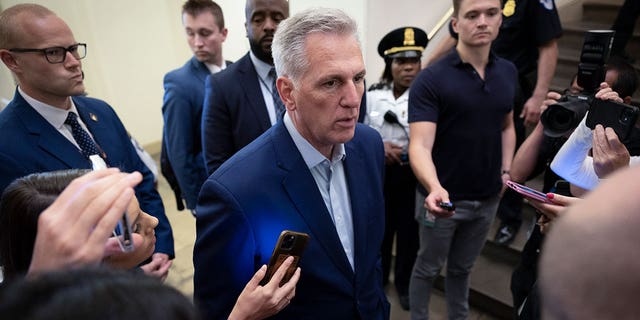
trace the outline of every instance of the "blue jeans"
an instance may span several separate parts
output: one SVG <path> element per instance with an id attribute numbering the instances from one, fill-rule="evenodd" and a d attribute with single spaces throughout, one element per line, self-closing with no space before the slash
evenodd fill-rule
<path id="1" fill-rule="evenodd" d="M 440 273 L 442 267 L 447 261 L 447 268 L 445 282 L 445 287 L 448 315 L 448 319 L 466 319 L 468 315 L 468 309 L 469 275 L 475 260 L 482 250 L 489 230 L 495 215 L 500 199 L 498 195 L 481 201 L 469 201 L 463 200 L 455 201 L 456 210 L 454 215 L 449 218 L 436 218 L 435 223 L 431 226 L 424 223 L 425 210 L 423 206 L 426 195 L 416 192 L 416 210 L 419 223 L 420 248 L 412 273 L 409 288 L 411 319 L 416 320 L 428 319 L 430 296 L 434 281 Z"/>

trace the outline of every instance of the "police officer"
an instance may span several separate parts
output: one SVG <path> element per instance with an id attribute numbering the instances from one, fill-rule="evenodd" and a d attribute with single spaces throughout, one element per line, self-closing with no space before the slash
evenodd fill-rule
<path id="1" fill-rule="evenodd" d="M 385 235 L 382 246 L 382 258 L 384 283 L 388 283 L 391 261 L 394 236 L 397 237 L 394 276 L 394 282 L 402 309 L 409 310 L 408 285 L 419 244 L 417 224 L 414 218 L 414 209 L 416 181 L 408 162 L 407 150 L 408 144 L 408 106 L 409 88 L 420 69 L 422 53 L 428 42 L 427 34 L 423 30 L 413 27 L 403 27 L 394 30 L 385 35 L 378 45 L 378 52 L 385 61 L 385 68 L 379 83 L 372 85 L 367 94 L 367 113 L 366 123 L 378 131 L 383 138 L 385 151 L 386 172 L 384 185 L 386 222 Z"/>

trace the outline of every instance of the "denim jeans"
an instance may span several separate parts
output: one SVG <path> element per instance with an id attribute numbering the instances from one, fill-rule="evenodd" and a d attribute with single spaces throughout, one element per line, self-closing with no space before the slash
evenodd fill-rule
<path id="1" fill-rule="evenodd" d="M 468 315 L 468 309 L 469 275 L 475 260 L 482 250 L 489 230 L 495 215 L 499 201 L 499 195 L 479 201 L 471 201 L 461 200 L 453 202 L 456 207 L 455 214 L 449 218 L 437 218 L 432 226 L 424 223 L 425 210 L 423 206 L 425 195 L 417 191 L 416 196 L 416 216 L 419 222 L 420 249 L 412 272 L 409 289 L 411 312 L 411 320 L 417 320 L 428 319 L 430 297 L 433 284 L 446 260 L 447 266 L 445 284 L 445 289 L 448 315 L 448 319 L 466 319 Z"/>

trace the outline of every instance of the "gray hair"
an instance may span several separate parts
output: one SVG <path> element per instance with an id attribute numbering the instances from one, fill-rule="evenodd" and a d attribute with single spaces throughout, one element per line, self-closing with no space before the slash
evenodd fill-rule
<path id="1" fill-rule="evenodd" d="M 288 18 L 281 22 L 274 36 L 272 47 L 272 54 L 275 67 L 279 76 L 283 75 L 289 77 L 295 84 L 309 67 L 309 63 L 305 51 L 305 43 L 308 35 L 315 33 L 319 33 L 339 35 L 353 35 L 358 42 L 357 25 L 354 19 L 341 10 L 337 9 L 321 8 L 311 8 L 298 13 Z"/>

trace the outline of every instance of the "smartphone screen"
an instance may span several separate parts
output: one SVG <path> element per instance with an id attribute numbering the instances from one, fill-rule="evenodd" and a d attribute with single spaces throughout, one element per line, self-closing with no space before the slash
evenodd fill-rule
<path id="1" fill-rule="evenodd" d="M 289 280 L 294 274 L 309 239 L 309 235 L 305 233 L 295 232 L 296 231 L 283 230 L 280 235 L 270 258 L 266 274 L 261 283 L 262 286 L 269 282 L 273 275 L 288 256 L 294 256 L 294 261 L 288 269 L 280 284 L 280 286 L 289 281 Z"/>
<path id="2" fill-rule="evenodd" d="M 546 194 L 526 186 L 509 180 L 506 182 L 507 186 L 526 197 L 538 201 L 548 203 L 552 203 L 546 196 Z"/>

